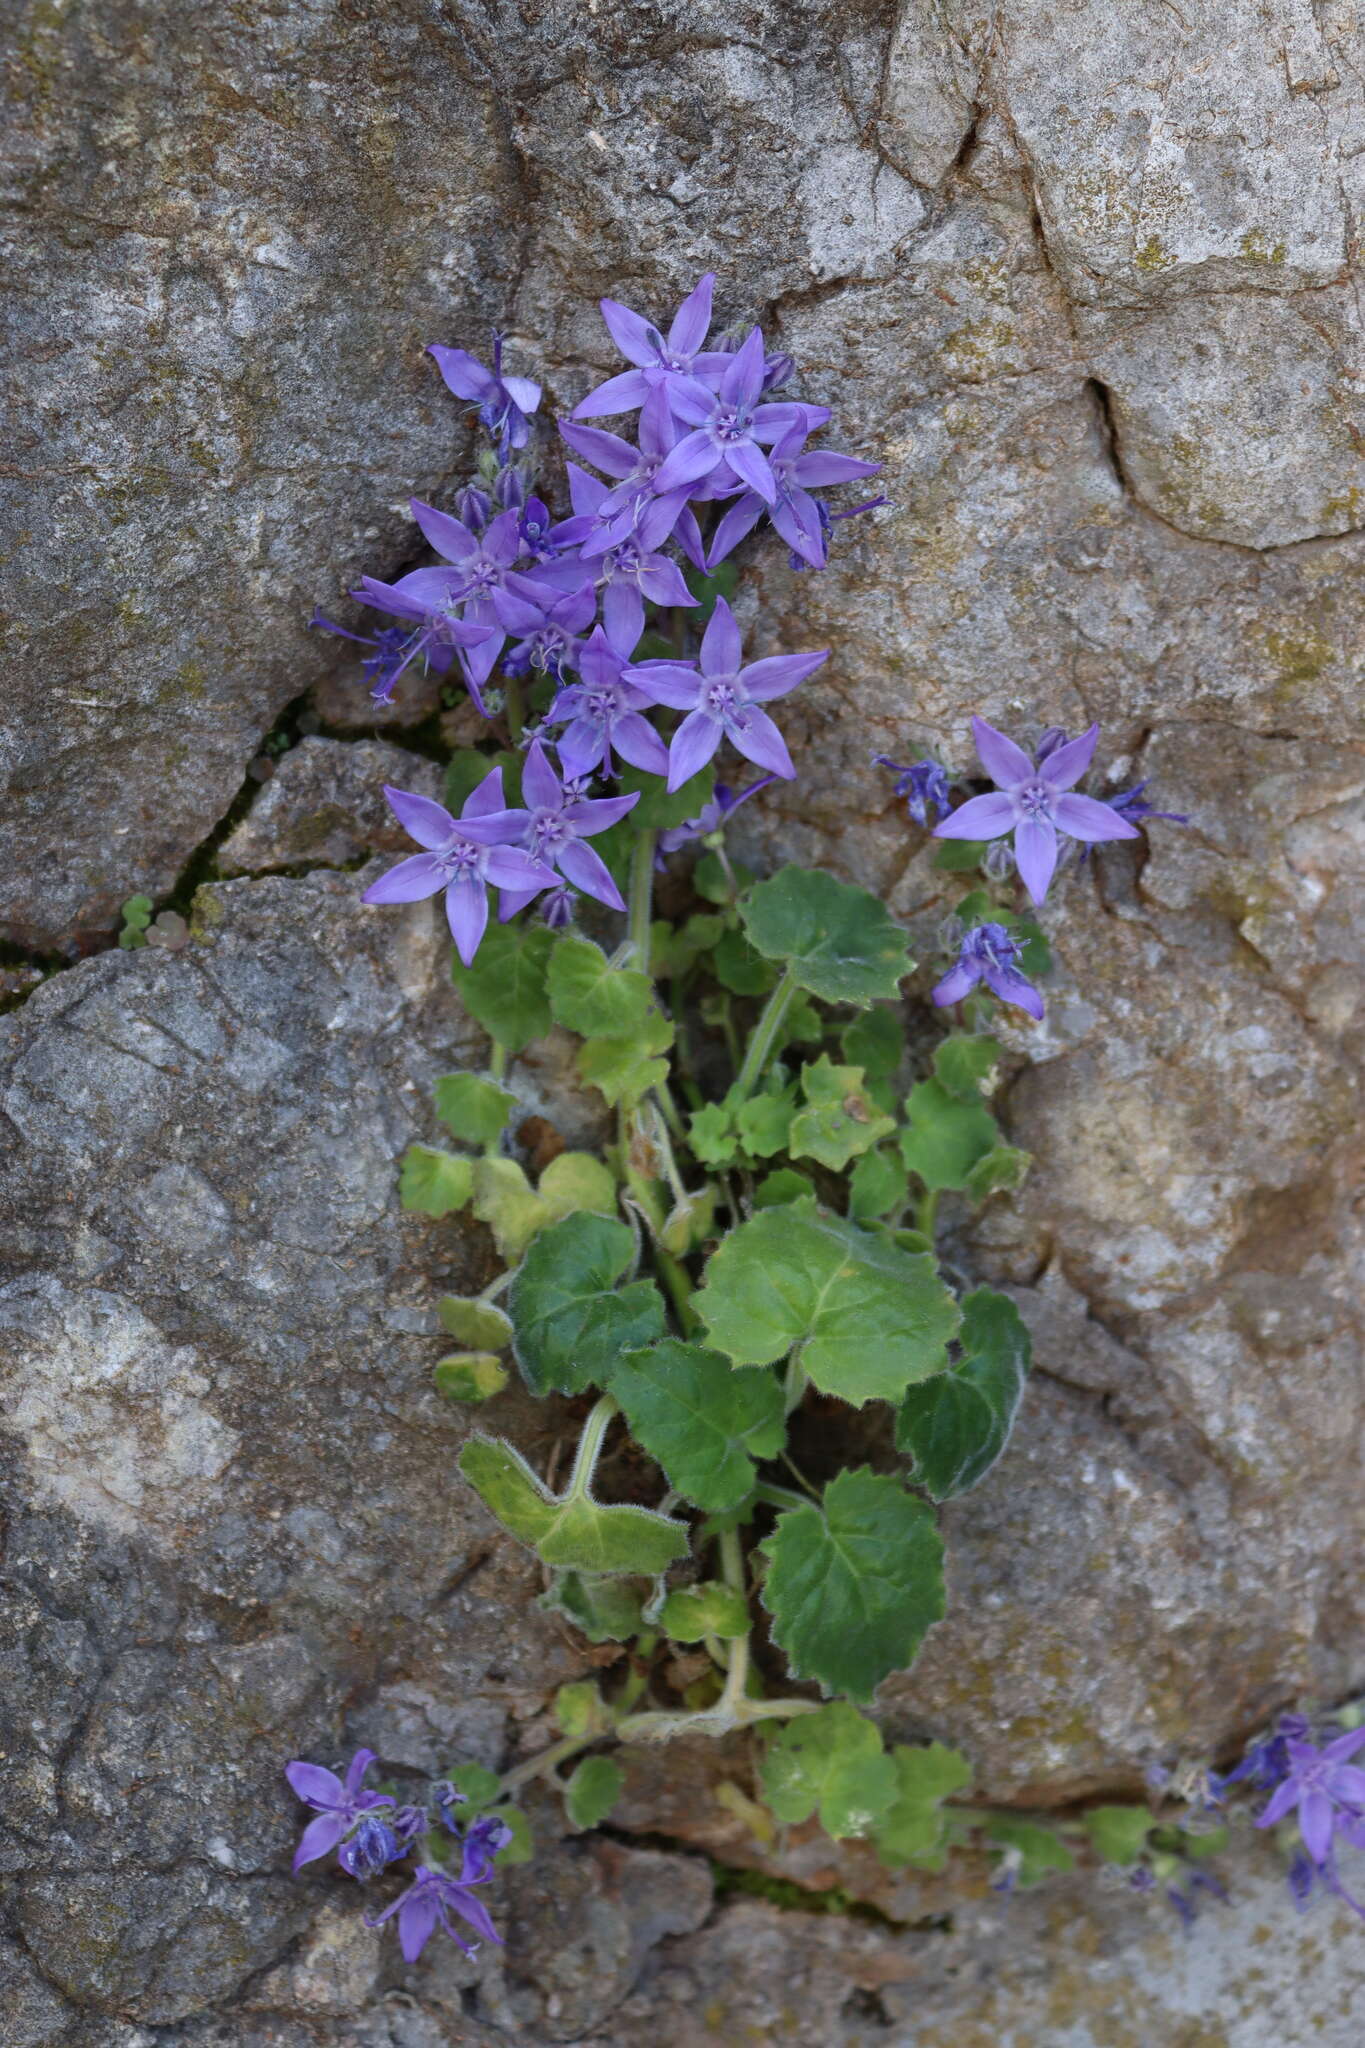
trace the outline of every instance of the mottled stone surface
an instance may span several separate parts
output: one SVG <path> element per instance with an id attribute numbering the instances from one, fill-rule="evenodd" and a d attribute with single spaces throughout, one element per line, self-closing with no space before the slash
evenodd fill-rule
<path id="1" fill-rule="evenodd" d="M 971 710 L 1020 730 L 1101 719 L 1115 788 L 1145 775 L 1190 820 L 1067 878 L 1051 916 L 1058 966 L 1042 1031 L 1012 1031 L 1011 1134 L 1039 1157 L 1030 1186 L 951 1239 L 965 1269 L 1013 1287 L 1036 1332 L 1039 1372 L 1008 1460 L 949 1520 L 956 1611 L 881 1704 L 889 1730 L 960 1741 L 992 1796 L 1049 1802 L 1134 1788 L 1152 1758 L 1232 1748 L 1274 1705 L 1363 1683 L 1358 1073 L 1365 1042 L 1364 392 L 1358 305 L 1365 29 L 1356 0 L 1005 0 L 988 14 L 950 0 L 701 0 L 584 8 L 564 0 L 281 0 L 268 10 L 10 2 L 5 497 L 0 932 L 41 948 L 107 939 L 128 893 L 164 895 L 236 796 L 265 729 L 309 684 L 331 731 L 379 727 L 342 645 L 304 630 L 312 605 L 416 556 L 402 499 L 457 472 L 460 425 L 420 348 L 505 323 L 563 406 L 610 366 L 597 292 L 662 312 L 710 265 L 723 321 L 760 316 L 839 416 L 837 444 L 884 455 L 889 507 L 842 530 L 828 575 L 793 577 L 779 548 L 758 551 L 740 610 L 765 645 L 837 649 L 785 716 L 804 780 L 743 814 L 749 850 L 825 861 L 882 889 L 927 956 L 951 896 L 867 756 L 932 746 L 966 766 Z M 425 1124 L 429 1076 L 482 1054 L 448 987 L 436 915 L 362 911 L 359 875 L 270 876 L 397 850 L 372 790 L 399 767 L 386 743 L 310 739 L 283 758 L 221 856 L 265 880 L 209 884 L 187 950 L 111 954 L 50 978 L 0 1025 L 6 1530 L 0 2037 L 45 2048 L 434 2048 L 437 2043 L 985 2042 L 1069 2048 L 1354 2048 L 1363 1971 L 1358 1928 L 1294 1920 L 1256 1853 L 1188 1946 L 1165 1910 L 1078 1881 L 1002 1906 L 977 1867 L 891 1884 L 866 1855 L 796 1838 L 767 1855 L 714 1793 L 717 1769 L 746 1785 L 744 1756 L 633 1777 L 623 1841 L 568 1841 L 504 1886 L 511 1948 L 467 1972 L 452 1949 L 409 1975 L 340 1911 L 342 1888 L 290 1883 L 279 1758 L 369 1740 L 395 1769 L 515 1756 L 548 1739 L 543 1699 L 588 1653 L 532 1605 L 539 1578 L 449 1481 L 460 1422 L 429 1393 L 436 1290 L 492 1269 L 484 1241 L 397 1214 L 393 1157 Z M 869 1898 L 895 1926 L 712 1899 L 704 1852 Z M 577 1144 L 598 1127 L 554 1044 L 513 1068 L 527 1106 Z M 516 1405 L 506 1423 L 534 1456 L 552 1452 L 555 1418 Z M 391 723 L 431 721 L 440 693 L 417 687 Z M 35 970 L 6 958 L 0 992 L 22 999 Z"/>

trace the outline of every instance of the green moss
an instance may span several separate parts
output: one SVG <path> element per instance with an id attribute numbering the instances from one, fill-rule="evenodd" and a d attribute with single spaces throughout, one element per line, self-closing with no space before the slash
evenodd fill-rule
<path id="1" fill-rule="evenodd" d="M 1261 230 L 1257 228 L 1244 232 L 1239 244 L 1242 255 L 1248 261 L 1262 265 L 1282 266 L 1286 262 L 1287 252 L 1284 242 L 1277 242 L 1272 246 L 1268 244 Z"/>
<path id="2" fill-rule="evenodd" d="M 1315 627 L 1305 626 L 1294 632 L 1266 632 L 1264 645 L 1282 683 L 1287 688 L 1317 680 L 1331 660 L 1334 653 L 1330 643 Z"/>
<path id="3" fill-rule="evenodd" d="M 1136 252 L 1134 260 L 1136 268 L 1145 274 L 1156 273 L 1172 266 L 1176 261 L 1175 257 L 1168 253 L 1156 235 L 1151 235 L 1140 249 Z"/>

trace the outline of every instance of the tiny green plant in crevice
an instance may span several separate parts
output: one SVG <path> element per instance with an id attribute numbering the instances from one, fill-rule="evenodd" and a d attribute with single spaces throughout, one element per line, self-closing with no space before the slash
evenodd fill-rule
<path id="1" fill-rule="evenodd" d="M 411 1882 L 389 1906 L 410 1959 L 435 1929 L 496 1940 L 478 1889 L 530 1844 L 516 1794 L 532 1778 L 558 1785 L 573 1827 L 595 1826 L 617 1805 L 629 1747 L 687 1737 L 752 1736 L 752 1789 L 730 1788 L 758 1837 L 816 1821 L 833 1839 L 865 1839 L 889 1868 L 939 1869 L 956 1842 L 986 1844 L 1004 1890 L 1071 1866 L 1078 1848 L 1181 1894 L 1208 1882 L 1197 1822 L 1112 1805 L 1057 1823 L 970 1806 L 971 1764 L 942 1743 L 889 1743 L 866 1710 L 946 1610 L 941 1507 L 981 1481 L 1004 1453 L 1031 1367 L 1028 1330 L 1007 1293 L 962 1281 L 940 1257 L 940 1203 L 962 1215 L 1022 1182 L 1030 1163 L 996 1122 L 1000 1013 L 1040 1021 L 1050 952 L 1039 921 L 1058 869 L 1160 817 L 1139 786 L 1104 798 L 1082 793 L 1099 734 L 1043 730 L 1032 752 L 975 718 L 984 794 L 931 758 L 885 764 L 916 828 L 937 834 L 946 890 L 959 891 L 929 1000 L 907 1001 L 908 934 L 877 896 L 818 869 L 751 873 L 732 845 L 734 814 L 798 772 L 770 709 L 825 663 L 829 650 L 774 654 L 743 646 L 734 551 L 765 518 L 805 570 L 822 570 L 840 521 L 885 501 L 831 511 L 822 492 L 873 475 L 877 465 L 810 445 L 830 413 L 788 395 L 795 368 L 753 329 L 710 344 L 712 278 L 685 299 L 666 335 L 612 300 L 602 311 L 629 364 L 558 424 L 572 455 L 564 517 L 536 495 L 530 459 L 540 387 L 450 348 L 432 350 L 449 387 L 477 409 L 490 443 L 450 510 L 415 501 L 413 514 L 440 562 L 354 594 L 392 622 L 359 639 L 376 699 L 420 661 L 469 694 L 488 737 L 449 760 L 443 802 L 392 788 L 388 800 L 418 848 L 365 892 L 376 905 L 444 897 L 457 990 L 492 1042 L 487 1071 L 442 1077 L 434 1103 L 450 1143 L 410 1146 L 400 1167 L 403 1205 L 436 1221 L 464 1212 L 488 1227 L 502 1270 L 480 1293 L 439 1303 L 453 1349 L 434 1368 L 439 1391 L 488 1415 L 459 1451 L 462 1479 L 547 1574 L 543 1602 L 595 1643 L 621 1645 L 613 1676 L 560 1689 L 557 1742 L 501 1775 L 465 1764 L 416 1805 L 365 1788 L 369 1751 L 345 1775 L 296 1762 L 290 1782 L 315 1810 L 298 1862 L 331 1854 L 360 1879 L 412 1858 Z M 516 1152 L 517 1059 L 554 1028 L 576 1040 L 576 1073 L 611 1123 L 601 1152 L 561 1151 L 533 1175 Z M 577 1448 L 559 1476 L 540 1471 L 497 1427 L 498 1398 L 512 1377 L 577 1421 Z M 715 774 L 728 756 L 759 771 L 743 786 Z M 634 440 L 592 422 L 639 413 Z"/>

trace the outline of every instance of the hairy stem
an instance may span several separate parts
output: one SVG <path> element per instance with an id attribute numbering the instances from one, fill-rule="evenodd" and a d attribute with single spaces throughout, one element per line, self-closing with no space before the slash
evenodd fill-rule
<path id="1" fill-rule="evenodd" d="M 915 1203 L 915 1228 L 932 1244 L 934 1239 L 939 1196 L 939 1190 L 929 1190 Z"/>
<path id="2" fill-rule="evenodd" d="M 716 1710 L 722 1714 L 734 1714 L 745 1695 L 750 1661 L 750 1634 L 747 1630 L 743 1636 L 730 1641 L 728 1665 L 724 1689 Z M 718 1545 L 722 1574 L 725 1584 L 743 1597 L 747 1597 L 743 1555 L 737 1530 L 727 1529 L 719 1534 Z"/>
<path id="3" fill-rule="evenodd" d="M 637 832 L 631 858 L 628 901 L 628 931 L 635 955 L 635 967 L 646 974 L 650 972 L 650 931 L 652 914 L 653 867 L 657 834 L 652 831 L 642 830 Z"/>
<path id="4" fill-rule="evenodd" d="M 619 1404 L 609 1395 L 602 1395 L 585 1418 L 565 1498 L 582 1498 L 588 1495 L 607 1429 L 619 1410 Z"/>
<path id="5" fill-rule="evenodd" d="M 554 1770 L 558 1764 L 589 1746 L 598 1737 L 591 1735 L 563 1738 L 503 1775 L 501 1781 L 503 1794 L 511 1794 L 524 1785 Z"/>
<path id="6" fill-rule="evenodd" d="M 769 997 L 754 1032 L 737 1079 L 738 1099 L 742 1101 L 752 1095 L 766 1072 L 788 1005 L 796 987 L 795 969 L 788 965 Z"/>

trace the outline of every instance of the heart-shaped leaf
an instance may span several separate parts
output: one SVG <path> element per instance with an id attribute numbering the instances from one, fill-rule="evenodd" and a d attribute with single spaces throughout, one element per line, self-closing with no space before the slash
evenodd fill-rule
<path id="1" fill-rule="evenodd" d="M 456 1139 L 472 1145 L 484 1146 L 497 1141 L 517 1103 L 517 1097 L 489 1077 L 463 1072 L 437 1078 L 434 1089 L 436 1113 Z"/>
<path id="2" fill-rule="evenodd" d="M 660 1464 L 675 1490 L 707 1512 L 720 1512 L 742 1501 L 754 1484 L 755 1460 L 775 1456 L 785 1438 L 784 1399 L 778 1380 L 770 1374 L 736 1373 L 725 1357 L 702 1346 L 669 1339 L 648 1350 L 630 1351 L 615 1364 L 610 1389 L 625 1411 L 633 1435 Z"/>
<path id="3" fill-rule="evenodd" d="M 589 1574 L 657 1575 L 689 1554 L 689 1534 L 685 1526 L 643 1507 L 601 1504 L 585 1492 L 560 1496 L 552 1495 L 517 1452 L 505 1442 L 475 1435 L 462 1446 L 458 1461 L 461 1471 L 496 1519 L 549 1565 Z"/>
<path id="4" fill-rule="evenodd" d="M 611 965 L 601 948 L 588 939 L 568 934 L 560 938 L 550 958 L 547 987 L 555 1020 L 583 1037 L 628 1035 L 640 1029 L 653 997 L 653 984 L 648 974 Z"/>
<path id="5" fill-rule="evenodd" d="M 826 1487 L 821 1506 L 807 1505 L 783 1512 L 762 1549 L 770 1564 L 761 1599 L 772 1618 L 774 1640 L 785 1653 L 793 1677 L 815 1679 L 826 1693 L 843 1693 L 860 1702 L 870 1702 L 878 1685 L 893 1672 L 910 1667 L 927 1630 L 945 1611 L 941 1540 L 930 1507 L 908 1495 L 895 1478 L 860 1468 L 843 1471 Z"/>
<path id="6" fill-rule="evenodd" d="M 823 871 L 788 866 L 750 890 L 740 904 L 740 914 L 751 943 L 763 957 L 790 965 L 799 986 L 825 1001 L 866 1005 L 878 999 L 896 997 L 901 979 L 911 970 L 904 929 L 893 920 L 880 899 L 863 889 L 840 882 Z"/>
<path id="7" fill-rule="evenodd" d="M 408 1146 L 403 1158 L 400 1175 L 400 1200 L 404 1210 L 417 1211 L 438 1218 L 469 1205 L 474 1191 L 474 1163 L 470 1158 L 420 1144 Z"/>
<path id="8" fill-rule="evenodd" d="M 865 1836 L 891 1806 L 896 1796 L 896 1770 L 891 1758 L 884 1754 L 881 1731 L 848 1703 L 839 1702 L 787 1722 L 769 1745 L 759 1768 L 764 1797 L 776 1818 L 785 1824 L 800 1824 L 817 1811 L 825 1832 L 835 1839 Z"/>
<path id="9" fill-rule="evenodd" d="M 900 1146 L 905 1165 L 930 1190 L 965 1189 L 973 1168 L 1000 1144 L 1000 1131 L 995 1119 L 978 1094 L 971 1101 L 949 1091 L 939 1080 L 928 1080 L 914 1086 L 905 1101 L 909 1124 L 900 1134 Z"/>
<path id="10" fill-rule="evenodd" d="M 511 1286 L 509 1300 L 515 1355 L 532 1393 L 578 1393 L 610 1381 L 623 1352 L 645 1345 L 663 1333 L 664 1304 L 652 1280 L 620 1284 L 635 1255 L 634 1237 L 625 1224 L 586 1212 L 576 1212 L 541 1230 Z"/>
<path id="11" fill-rule="evenodd" d="M 891 1869 L 911 1865 L 924 1869 L 942 1869 L 945 1860 L 944 1845 L 946 1830 L 942 1802 L 970 1784 L 974 1772 L 961 1753 L 936 1742 L 923 1747 L 898 1746 L 891 1752 L 897 1780 L 895 1800 L 879 1820 L 874 1831 L 879 1856 Z"/>
<path id="12" fill-rule="evenodd" d="M 881 1113 L 866 1091 L 863 1072 L 859 1067 L 836 1065 L 825 1054 L 802 1070 L 801 1088 L 807 1105 L 792 1117 L 787 1148 L 793 1158 L 812 1157 L 832 1171 L 843 1171 L 852 1159 L 868 1151 L 896 1128 L 893 1117 Z"/>
<path id="13" fill-rule="evenodd" d="M 895 1425 L 897 1448 L 913 1457 L 915 1478 L 938 1502 L 954 1497 L 978 1483 L 998 1460 L 1008 1441 L 1030 1366 L 1031 1348 L 1029 1332 L 1012 1300 L 984 1287 L 965 1297 L 960 1334 L 961 1356 L 947 1371 L 908 1390 Z"/>
<path id="14" fill-rule="evenodd" d="M 549 1031 L 552 1019 L 545 979 L 555 935 L 544 924 L 492 922 L 486 932 L 472 966 L 465 967 L 455 955 L 452 961 L 451 975 L 467 1009 L 497 1042 L 514 1054 Z"/>

